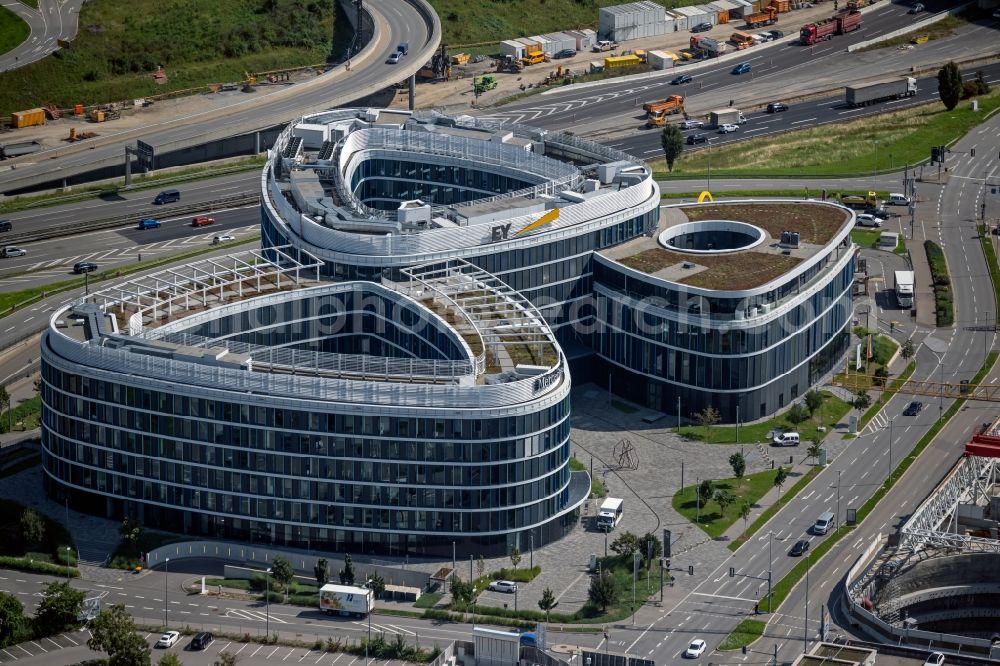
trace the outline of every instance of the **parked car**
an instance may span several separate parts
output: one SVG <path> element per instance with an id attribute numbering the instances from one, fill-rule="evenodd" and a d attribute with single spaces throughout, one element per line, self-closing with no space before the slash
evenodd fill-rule
<path id="1" fill-rule="evenodd" d="M 751 63 L 747 62 L 743 62 L 736 65 L 731 72 L 731 73 L 735 75 L 739 75 L 750 72 L 752 68 Z"/>
<path id="2" fill-rule="evenodd" d="M 168 648 L 174 645 L 180 639 L 180 633 L 177 631 L 166 631 L 155 644 L 157 648 Z"/>
<path id="3" fill-rule="evenodd" d="M 768 104 L 766 111 L 768 113 L 774 113 L 783 112 L 788 110 L 788 106 L 781 102 L 773 102 Z"/>
<path id="4" fill-rule="evenodd" d="M 0 256 L 7 258 L 13 257 L 24 256 L 27 254 L 26 250 L 15 246 L 5 246 L 0 252 Z"/>
<path id="5" fill-rule="evenodd" d="M 554 58 L 558 59 L 575 57 L 577 55 L 577 51 L 574 49 L 564 49 L 557 52 L 554 56 Z"/>
<path id="6" fill-rule="evenodd" d="M 686 143 L 689 145 L 694 145 L 700 143 L 706 143 L 708 140 L 707 136 L 703 134 L 695 134 L 687 136 Z"/>
<path id="7" fill-rule="evenodd" d="M 398 52 L 391 53 L 386 62 L 388 64 L 397 64 L 400 60 L 402 58 L 402 54 Z"/>
<path id="8" fill-rule="evenodd" d="M 685 119 L 681 124 L 681 129 L 694 129 L 703 127 L 704 123 L 702 121 L 694 119 Z"/>
<path id="9" fill-rule="evenodd" d="M 883 221 L 870 214 L 864 214 L 864 213 L 856 216 L 857 225 L 864 227 L 880 227 Z"/>
<path id="10" fill-rule="evenodd" d="M 992 14 L 992 18 L 999 19 L 1000 19 L 1000 9 L 995 9 Z"/>
<path id="11" fill-rule="evenodd" d="M 911 401 L 908 405 L 903 412 L 903 416 L 914 416 L 918 415 L 921 411 L 923 406 L 922 402 L 918 401 Z"/>
<path id="12" fill-rule="evenodd" d="M 232 241 L 236 239 L 234 235 L 228 234 L 221 234 L 213 237 L 212 244 L 215 245 Z"/>
<path id="13" fill-rule="evenodd" d="M 809 540 L 798 540 L 793 546 L 789 553 L 792 556 L 798 557 L 804 555 L 808 551 L 809 547 Z"/>
<path id="14" fill-rule="evenodd" d="M 799 446 L 801 439 L 800 434 L 796 432 L 786 432 L 775 435 L 772 439 L 773 446 Z"/>
<path id="15" fill-rule="evenodd" d="M 200 632 L 194 636 L 194 637 L 191 641 L 190 646 L 192 650 L 201 650 L 206 648 L 214 641 L 213 635 L 209 632 Z"/>
<path id="16" fill-rule="evenodd" d="M 696 25 L 689 30 L 693 33 L 698 33 L 712 30 L 713 25 L 709 22 L 704 22 Z"/>
<path id="17" fill-rule="evenodd" d="M 692 77 L 689 75 L 679 75 L 670 81 L 670 85 L 678 85 L 692 82 Z"/>
<path id="18" fill-rule="evenodd" d="M 883 207 L 867 206 L 862 213 L 870 215 L 884 221 L 884 220 L 888 219 L 890 215 L 888 211 Z"/>
<path id="19" fill-rule="evenodd" d="M 489 582 L 488 590 L 509 593 L 513 593 L 517 591 L 517 585 L 515 582 L 506 580 L 498 580 Z"/>
<path id="20" fill-rule="evenodd" d="M 98 270 L 98 264 L 91 262 L 79 262 L 74 264 L 73 271 L 76 274 L 80 274 L 92 272 Z"/>
<path id="21" fill-rule="evenodd" d="M 756 35 L 760 37 L 761 41 L 765 43 L 772 41 L 776 38 L 769 32 L 763 32 Z"/>
<path id="22" fill-rule="evenodd" d="M 783 31 L 777 29 L 773 29 L 767 32 L 773 36 L 771 37 L 775 40 L 780 39 L 784 37 Z"/>
<path id="23" fill-rule="evenodd" d="M 703 654 L 706 649 L 706 644 L 704 640 L 700 639 L 695 639 L 690 643 L 683 656 L 686 658 L 698 658 Z"/>
<path id="24" fill-rule="evenodd" d="M 734 132 L 738 130 L 738 125 L 732 124 L 722 124 L 719 128 L 718 132 L 724 134 Z"/>
<path id="25" fill-rule="evenodd" d="M 945 662 L 945 655 L 940 652 L 932 652 L 927 658 L 924 663 L 924 666 L 942 666 Z"/>
<path id="26" fill-rule="evenodd" d="M 162 224 L 160 220 L 152 218 L 146 218 L 139 222 L 138 229 L 142 230 L 154 228 L 159 228 Z"/>
<path id="27" fill-rule="evenodd" d="M 910 206 L 910 198 L 900 193 L 890 193 L 888 197 L 885 201 L 885 205 L 889 205 Z"/>
<path id="28" fill-rule="evenodd" d="M 925 11 L 925 6 L 921 3 L 916 3 L 911 6 L 908 12 L 910 14 L 915 14 Z"/>

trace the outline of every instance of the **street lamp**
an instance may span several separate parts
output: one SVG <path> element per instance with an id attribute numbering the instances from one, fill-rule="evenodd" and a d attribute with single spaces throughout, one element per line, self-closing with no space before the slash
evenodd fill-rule
<path id="1" fill-rule="evenodd" d="M 808 549 L 806 552 L 807 560 L 806 577 L 805 600 L 804 632 L 804 652 L 808 652 L 808 616 L 809 594 L 809 578 L 810 556 Z"/>
<path id="2" fill-rule="evenodd" d="M 837 487 L 837 516 L 835 524 L 835 529 L 839 530 L 840 524 L 840 503 L 841 481 L 841 477 L 842 469 L 837 471 L 838 476 Z"/>
<path id="3" fill-rule="evenodd" d="M 273 569 L 269 568 L 265 571 L 266 585 L 266 592 L 265 596 L 266 606 L 266 632 L 265 641 L 270 637 L 269 630 L 269 577 Z"/>
<path id="4" fill-rule="evenodd" d="M 168 616 L 168 583 L 169 571 L 168 567 L 169 563 L 169 558 L 165 558 L 165 579 L 164 586 L 165 590 L 164 605 L 164 626 L 165 630 L 169 627 Z"/>
<path id="5" fill-rule="evenodd" d="M 892 475 L 893 472 L 892 459 L 893 419 L 889 419 L 889 463 L 888 482 L 891 487 Z"/>
<path id="6" fill-rule="evenodd" d="M 71 583 L 70 582 L 70 574 L 71 556 L 72 546 L 66 546 L 66 564 L 67 584 Z"/>
<path id="7" fill-rule="evenodd" d="M 711 191 L 711 139 L 707 139 L 708 147 L 707 152 L 708 164 L 707 191 Z"/>

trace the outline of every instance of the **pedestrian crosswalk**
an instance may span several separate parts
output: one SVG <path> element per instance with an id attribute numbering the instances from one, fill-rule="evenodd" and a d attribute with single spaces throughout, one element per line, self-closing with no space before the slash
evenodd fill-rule
<path id="1" fill-rule="evenodd" d="M 861 435 L 872 434 L 889 426 L 889 420 L 885 413 L 885 409 L 876 414 L 862 432 Z"/>
<path id="2" fill-rule="evenodd" d="M 168 253 L 186 250 L 210 244 L 217 231 L 151 243 L 106 249 L 38 262 L 17 268 L 14 275 L 7 277 L 0 274 L 0 284 L 15 284 L 19 282 L 37 282 L 40 277 L 62 277 L 71 272 L 74 264 L 81 262 L 93 262 L 97 265 L 138 261 L 142 258 L 151 259 Z M 239 238 L 259 232 L 259 225 L 250 225 L 234 229 L 228 229 L 224 232 Z"/>

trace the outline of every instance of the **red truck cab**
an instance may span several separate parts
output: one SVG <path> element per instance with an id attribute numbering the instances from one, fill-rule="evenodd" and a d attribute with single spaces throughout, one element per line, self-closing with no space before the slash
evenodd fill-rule
<path id="1" fill-rule="evenodd" d="M 210 217 L 204 216 L 195 216 L 192 221 L 191 226 L 196 227 L 208 226 L 215 223 L 215 219 Z"/>

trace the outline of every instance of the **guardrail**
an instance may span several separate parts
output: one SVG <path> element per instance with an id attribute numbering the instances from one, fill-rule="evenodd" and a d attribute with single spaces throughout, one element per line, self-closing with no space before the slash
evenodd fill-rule
<path id="1" fill-rule="evenodd" d="M 137 225 L 140 220 L 156 215 L 160 211 L 153 209 L 143 212 L 89 222 L 65 224 L 38 230 L 5 236 L 3 240 L 5 245 L 16 245 L 100 230 Z M 258 204 L 260 200 L 259 195 L 244 193 L 205 203 L 193 203 L 161 209 L 169 212 L 171 216 L 210 212 L 222 209 Z"/>

